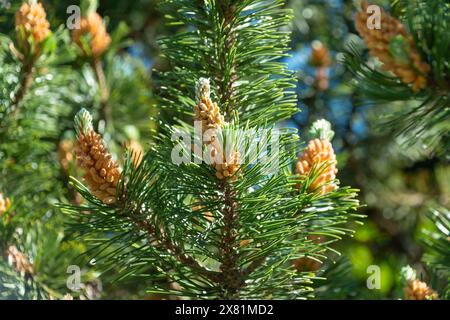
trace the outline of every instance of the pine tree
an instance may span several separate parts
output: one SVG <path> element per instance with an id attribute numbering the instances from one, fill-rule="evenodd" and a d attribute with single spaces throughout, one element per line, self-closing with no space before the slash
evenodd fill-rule
<path id="1" fill-rule="evenodd" d="M 137 275 L 145 280 L 148 291 L 194 298 L 248 299 L 253 298 L 311 298 L 315 272 L 297 270 L 295 263 L 298 259 L 308 257 L 320 262 L 326 259 L 334 242 L 351 233 L 347 222 L 360 218 L 355 212 L 358 205 L 356 190 L 340 186 L 335 177 L 335 160 L 331 142 L 331 129 L 327 122 L 316 122 L 311 131 L 311 140 L 318 141 L 318 147 L 306 149 L 301 160 L 308 163 L 296 172 L 294 168 L 301 145 L 295 130 L 276 128 L 278 121 L 291 117 L 296 111 L 292 77 L 280 59 L 286 52 L 289 35 L 284 29 L 292 17 L 282 1 L 236 0 L 174 1 L 164 1 L 162 9 L 168 19 L 167 24 L 184 29 L 172 37 L 161 40 L 164 55 L 171 65 L 170 71 L 158 74 L 159 101 L 164 114 L 161 131 L 138 165 L 133 161 L 137 155 L 130 151 L 120 170 L 112 161 L 107 150 L 109 145 L 95 132 L 90 114 L 84 108 L 74 117 L 80 151 L 78 157 L 87 177 L 85 185 L 74 178 L 71 183 L 87 201 L 82 206 L 62 205 L 72 220 L 72 230 L 87 240 L 92 238 L 90 252 L 103 270 L 120 266 L 119 279 Z M 184 140 L 196 132 L 205 133 L 206 139 L 199 143 L 197 134 L 192 143 Z M 192 125 L 194 119 L 198 120 L 196 131 Z M 324 241 L 313 241 L 318 235 Z M 271 144 L 275 136 L 279 144 Z M 181 163 L 173 160 L 181 158 Z"/>
<path id="2" fill-rule="evenodd" d="M 361 1 L 361 10 L 355 16 L 355 25 L 365 44 L 370 50 L 370 56 L 378 59 L 381 64 L 382 72 L 371 67 L 360 52 L 354 43 L 346 55 L 346 64 L 355 77 L 354 85 L 362 97 L 373 103 L 381 104 L 399 101 L 405 102 L 397 111 L 394 107 L 384 123 L 385 128 L 390 127 L 396 134 L 404 134 L 409 145 L 416 143 L 418 137 L 420 143 L 431 148 L 440 155 L 445 154 L 449 147 L 449 104 L 448 100 L 449 74 L 448 52 L 450 37 L 448 32 L 449 10 L 449 5 L 447 1 L 432 1 L 416 0 L 412 1 L 398 1 L 390 14 L 381 8 L 380 29 L 369 28 L 368 19 L 371 14 L 367 12 L 369 1 Z"/>
<path id="3" fill-rule="evenodd" d="M 369 61 L 356 45 L 352 44 L 346 55 L 345 61 L 348 68 L 356 78 L 353 84 L 364 103 L 374 105 L 380 112 L 386 112 L 380 127 L 390 129 L 405 146 L 398 153 L 416 161 L 405 173 L 409 180 L 414 173 L 428 166 L 435 175 L 436 185 L 445 194 L 447 184 L 445 176 L 447 160 L 445 158 L 449 145 L 448 97 L 449 89 L 448 50 L 450 37 L 448 33 L 449 5 L 446 1 L 417 1 L 397 1 L 391 11 L 381 10 L 380 28 L 370 28 L 369 16 L 374 12 L 368 10 L 370 2 L 361 0 L 361 6 L 354 18 L 355 27 L 369 51 Z M 445 209 L 432 210 L 431 219 L 439 233 L 424 230 L 426 250 L 423 260 L 430 277 L 431 286 L 408 269 L 409 276 L 404 279 L 403 298 L 408 299 L 434 299 L 447 297 L 448 273 L 445 269 L 445 257 L 448 253 L 448 245 Z M 435 207 L 443 202 L 433 195 L 429 200 L 423 200 L 427 205 Z M 406 226 L 419 217 L 409 215 L 399 222 Z M 444 262 L 437 267 L 433 261 Z"/>
<path id="4" fill-rule="evenodd" d="M 28 1 L 14 3 L 2 13 L 2 21 L 12 21 L 14 28 L 8 30 L 8 34 L 0 34 L 0 260 L 0 299 L 66 299 L 72 297 L 86 299 L 98 298 L 101 294 L 102 279 L 109 294 L 114 295 L 114 291 L 109 288 L 109 276 L 104 274 L 100 280 L 90 261 L 90 256 L 80 254 L 86 250 L 83 242 L 71 237 L 66 230 L 66 218 L 55 205 L 60 202 L 80 203 L 82 199 L 76 191 L 67 184 L 68 177 L 79 173 L 75 163 L 72 118 L 82 104 L 90 109 L 102 125 L 102 132 L 114 148 L 115 157 L 125 153 L 127 144 L 137 150 L 150 136 L 146 131 L 151 125 L 151 98 L 148 92 L 148 78 L 142 65 L 121 50 L 126 44 L 127 27 L 120 23 L 109 37 L 104 23 L 97 25 L 102 39 L 111 39 L 101 43 L 102 52 L 96 51 L 95 60 L 83 53 L 79 46 L 81 41 L 89 47 L 100 44 L 89 42 L 90 36 L 84 37 L 78 42 L 72 41 L 71 32 L 62 26 L 56 27 L 46 9 L 52 6 L 47 2 Z M 68 287 L 69 266 L 78 266 L 82 272 L 80 291 Z M 95 1 L 84 1 L 81 7 L 96 11 Z M 141 294 L 139 285 L 134 285 L 128 294 Z M 102 112 L 107 104 L 111 114 Z M 122 108 L 126 101 L 129 110 Z M 121 129 L 114 130 L 113 122 Z M 105 96 L 106 91 L 114 94 Z"/>

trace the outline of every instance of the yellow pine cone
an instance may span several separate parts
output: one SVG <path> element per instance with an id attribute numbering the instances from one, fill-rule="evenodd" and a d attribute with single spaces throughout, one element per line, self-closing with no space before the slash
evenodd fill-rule
<path id="1" fill-rule="evenodd" d="M 5 199 L 2 193 L 0 193 L 0 217 L 8 210 L 11 204 L 10 200 L 7 196 Z"/>
<path id="2" fill-rule="evenodd" d="M 23 28 L 25 38 L 22 38 L 21 33 L 17 33 L 20 35 L 18 40 L 23 48 L 28 48 L 27 39 L 32 36 L 35 46 L 45 40 L 50 33 L 50 25 L 46 18 L 46 13 L 41 3 L 37 3 L 29 4 L 25 2 L 21 5 L 20 9 L 16 12 L 15 17 L 15 23 L 16 29 Z"/>
<path id="3" fill-rule="evenodd" d="M 229 179 L 232 181 L 236 181 L 238 177 L 237 173 L 240 168 L 240 156 L 239 152 L 235 151 L 234 151 L 232 155 L 227 160 L 224 156 L 222 163 L 218 163 L 214 164 L 214 166 L 216 170 L 216 177 L 222 180 L 225 179 Z"/>
<path id="4" fill-rule="evenodd" d="M 311 184 L 308 189 L 310 191 L 317 191 L 324 194 L 337 189 L 337 185 L 331 182 L 336 178 L 337 170 L 337 163 L 335 154 L 331 142 L 325 139 L 315 139 L 310 141 L 306 149 L 302 155 L 300 155 L 296 167 L 296 172 L 302 176 L 308 176 L 313 168 L 321 173 Z"/>
<path id="5" fill-rule="evenodd" d="M 384 65 L 384 70 L 393 72 L 404 84 L 412 84 L 412 88 L 415 93 L 427 86 L 427 75 L 431 69 L 429 65 L 421 59 L 420 55 L 416 48 L 413 38 L 407 33 L 403 24 L 398 20 L 388 14 L 383 9 L 381 12 L 381 29 L 369 29 L 367 26 L 367 20 L 369 16 L 366 12 L 368 5 L 367 1 L 363 1 L 362 6 L 362 11 L 358 12 L 355 17 L 355 25 L 357 30 L 363 39 L 370 51 L 371 55 L 378 58 Z M 391 54 L 389 49 L 391 41 L 397 36 L 401 36 L 409 46 L 408 58 L 408 62 L 400 62 Z"/>
<path id="6" fill-rule="evenodd" d="M 426 284 L 426 283 L 416 279 L 414 280 L 409 280 L 406 287 L 404 289 L 404 296 L 406 300 L 437 300 L 438 298 L 438 294 Z"/>
<path id="7" fill-rule="evenodd" d="M 20 252 L 16 246 L 12 245 L 11 245 L 6 249 L 6 254 L 9 264 L 13 266 L 16 271 L 17 272 L 23 275 L 27 274 L 31 276 L 34 272 L 32 264 L 30 263 L 28 258 L 24 253 Z"/>
<path id="8" fill-rule="evenodd" d="M 203 133 L 209 129 L 218 129 L 224 125 L 224 117 L 220 114 L 220 110 L 216 102 L 212 102 L 211 98 L 202 97 L 202 100 L 194 107 L 195 113 L 195 121 L 202 121 L 202 131 Z"/>
<path id="9" fill-rule="evenodd" d="M 198 104 L 194 107 L 195 114 L 194 119 L 196 121 L 201 121 L 202 134 L 205 134 L 203 142 L 209 149 L 210 160 L 216 171 L 216 178 L 223 180 L 229 179 L 232 181 L 237 181 L 237 174 L 236 174 L 240 167 L 240 152 L 234 151 L 227 159 L 217 138 L 217 131 L 224 126 L 225 123 L 223 115 L 221 115 L 219 106 L 210 99 L 210 85 L 208 79 L 201 78 L 197 84 L 196 91 Z M 219 161 L 216 161 L 218 157 Z"/>
<path id="10" fill-rule="evenodd" d="M 120 170 L 118 164 L 113 160 L 111 155 L 107 150 L 102 140 L 101 136 L 91 129 L 90 129 L 85 133 L 80 133 L 77 141 L 76 150 L 77 164 L 85 170 L 84 180 L 86 181 L 92 194 L 106 204 L 113 204 L 116 200 L 116 187 L 120 177 Z"/>
<path id="11" fill-rule="evenodd" d="M 81 38 L 85 36 L 90 36 L 89 44 L 92 56 L 96 58 L 100 57 L 106 50 L 110 46 L 111 39 L 106 29 L 102 19 L 100 15 L 96 12 L 92 12 L 86 17 L 82 17 L 80 24 L 80 28 L 73 30 L 72 37 L 75 43 L 83 50 L 85 55 L 89 55 L 89 52 L 85 52 L 85 49 L 82 44 Z"/>

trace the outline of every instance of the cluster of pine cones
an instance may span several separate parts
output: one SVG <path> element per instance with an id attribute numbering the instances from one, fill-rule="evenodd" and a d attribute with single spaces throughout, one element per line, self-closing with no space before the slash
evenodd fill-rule
<path id="1" fill-rule="evenodd" d="M 80 48 L 86 56 L 91 56 L 97 58 L 101 56 L 106 50 L 110 46 L 111 39 L 106 29 L 102 19 L 100 15 L 95 12 L 91 12 L 86 17 L 82 17 L 80 24 L 80 28 L 73 31 L 72 36 L 73 40 Z M 87 51 L 82 42 L 82 38 L 88 35 L 90 36 L 89 48 L 90 52 Z"/>
<path id="2" fill-rule="evenodd" d="M 50 33 L 50 25 L 46 18 L 46 13 L 41 3 L 41 2 L 29 4 L 24 2 L 15 15 L 15 24 L 17 31 L 19 45 L 24 52 L 21 53 L 26 54 L 32 51 L 36 54 L 39 52 L 39 44 L 43 42 L 47 38 Z M 30 48 L 28 41 L 30 37 L 33 39 L 33 44 L 34 48 Z"/>
<path id="3" fill-rule="evenodd" d="M 416 279 L 412 279 L 407 282 L 407 286 L 404 289 L 404 296 L 406 300 L 434 300 L 438 299 L 438 294 L 426 284 L 426 283 Z"/>
<path id="4" fill-rule="evenodd" d="M 50 34 L 50 25 L 46 17 L 46 13 L 42 3 L 38 2 L 34 3 L 30 3 L 24 2 L 15 15 L 15 23 L 17 31 L 19 46 L 27 53 L 31 51 L 35 52 L 39 52 L 39 44 L 43 42 Z M 85 55 L 97 58 L 103 54 L 109 46 L 111 42 L 111 38 L 106 30 L 102 17 L 97 12 L 92 12 L 81 18 L 80 23 L 80 27 L 75 29 L 72 33 L 73 41 L 78 45 Z M 89 52 L 82 42 L 83 36 L 89 36 L 89 44 Z M 28 41 L 29 37 L 33 38 L 34 48 L 29 48 Z"/>
<path id="5" fill-rule="evenodd" d="M 403 24 L 398 20 L 388 14 L 383 9 L 381 12 L 381 29 L 368 29 L 367 22 L 369 16 L 366 12 L 369 5 L 366 0 L 362 2 L 362 11 L 358 12 L 355 18 L 355 26 L 370 51 L 371 55 L 378 58 L 384 65 L 384 70 L 392 72 L 406 84 L 411 84 L 414 92 L 424 89 L 427 85 L 427 76 L 431 69 L 429 65 L 423 61 L 416 47 L 412 36 L 408 34 Z M 406 57 L 396 57 L 392 52 L 390 48 L 393 41 L 397 41 L 400 40 L 404 49 Z"/>
<path id="6" fill-rule="evenodd" d="M 204 141 L 204 144 L 209 148 L 209 152 L 211 163 L 216 170 L 216 177 L 222 180 L 230 179 L 232 181 L 236 181 L 238 177 L 237 173 L 239 170 L 241 161 L 239 152 L 235 151 L 228 155 L 224 152 L 217 136 L 218 132 L 225 124 L 224 118 L 221 114 L 217 103 L 213 102 L 210 97 L 210 84 L 208 79 L 201 78 L 197 84 L 196 93 L 198 102 L 196 106 L 194 106 L 195 116 L 195 121 L 201 122 L 202 130 L 202 134 L 206 133 L 208 141 Z"/>

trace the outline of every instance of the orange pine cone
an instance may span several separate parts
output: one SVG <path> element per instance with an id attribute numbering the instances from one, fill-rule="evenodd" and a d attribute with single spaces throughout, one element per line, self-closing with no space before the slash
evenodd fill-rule
<path id="1" fill-rule="evenodd" d="M 81 38 L 88 35 L 90 36 L 89 44 L 92 56 L 96 58 L 100 57 L 106 50 L 110 46 L 111 39 L 106 29 L 101 17 L 98 13 L 94 12 L 85 17 L 82 17 L 80 24 L 80 28 L 73 31 L 72 36 L 74 41 L 83 51 L 85 55 L 90 55 L 90 53 L 85 51 L 85 49 L 82 44 Z"/>
<path id="2" fill-rule="evenodd" d="M 309 59 L 310 64 L 316 67 L 327 67 L 331 64 L 331 60 L 328 49 L 322 42 L 318 41 L 314 41 L 312 44 L 312 49 L 311 53 L 310 60 Z"/>
<path id="3" fill-rule="evenodd" d="M 50 25 L 46 18 L 46 13 L 41 3 L 37 3 L 29 4 L 25 2 L 21 5 L 20 9 L 16 12 L 15 17 L 15 25 L 17 30 L 22 29 L 24 33 L 18 31 L 18 40 L 21 47 L 26 49 L 28 46 L 27 40 L 30 36 L 33 38 L 35 49 L 38 49 L 38 45 L 47 38 L 50 33 Z"/>
<path id="4" fill-rule="evenodd" d="M 406 84 L 411 84 L 414 92 L 421 90 L 427 86 L 427 75 L 431 69 L 429 65 L 421 59 L 420 55 L 415 45 L 414 40 L 407 32 L 403 24 L 398 20 L 388 14 L 383 9 L 381 12 L 381 29 L 369 29 L 367 26 L 367 20 L 369 16 L 366 12 L 368 5 L 367 1 L 363 1 L 362 6 L 362 11 L 358 12 L 355 17 L 355 25 L 357 30 L 363 39 L 370 51 L 371 55 L 378 58 L 384 65 L 384 70 L 392 72 Z M 390 51 L 390 47 L 391 41 L 399 35 L 409 47 L 407 61 L 400 61 L 393 56 Z"/>
<path id="5" fill-rule="evenodd" d="M 88 185 L 91 192 L 99 199 L 106 204 L 113 204 L 116 200 L 116 187 L 120 177 L 120 171 L 119 167 L 107 150 L 102 140 L 101 136 L 91 129 L 90 129 L 85 133 L 80 133 L 78 137 L 76 148 L 77 164 L 85 170 L 84 179 Z"/>
<path id="6" fill-rule="evenodd" d="M 423 282 L 416 279 L 414 280 L 409 280 L 406 287 L 404 289 L 404 296 L 406 300 L 434 300 L 438 299 L 438 294 L 432 289 L 424 282 Z"/>
<path id="7" fill-rule="evenodd" d="M 13 266 L 16 271 L 17 272 L 23 275 L 27 274 L 31 276 L 34 272 L 33 266 L 26 255 L 20 251 L 19 251 L 17 247 L 13 245 L 11 245 L 6 249 L 6 254 L 9 264 Z"/>
<path id="8" fill-rule="evenodd" d="M 323 194 L 337 189 L 337 185 L 331 182 L 336 178 L 337 170 L 337 163 L 335 154 L 331 143 L 325 139 L 315 139 L 310 141 L 307 148 L 302 155 L 301 154 L 296 165 L 296 172 L 302 176 L 308 176 L 313 168 L 321 172 L 319 176 L 311 183 L 308 189 L 310 191 L 318 191 Z"/>

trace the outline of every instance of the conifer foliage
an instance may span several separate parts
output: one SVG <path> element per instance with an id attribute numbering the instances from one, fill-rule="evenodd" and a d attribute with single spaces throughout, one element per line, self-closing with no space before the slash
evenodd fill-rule
<path id="1" fill-rule="evenodd" d="M 291 116 L 296 110 L 292 76 L 279 60 L 285 55 L 289 35 L 284 30 L 291 17 L 290 12 L 283 8 L 285 1 L 240 0 L 170 1 L 163 1 L 162 9 L 167 18 L 167 23 L 182 29 L 176 35 L 162 39 L 163 56 L 170 62 L 170 71 L 158 74 L 159 101 L 166 118 L 158 135 L 137 166 L 133 160 L 137 156 L 130 152 L 123 164 L 113 201 L 106 201 L 98 189 L 110 192 L 112 185 L 102 180 L 109 178 L 105 151 L 93 153 L 100 156 L 89 163 L 91 175 L 86 181 L 87 186 L 73 177 L 72 183 L 87 202 L 82 206 L 62 205 L 71 218 L 71 231 L 90 244 L 89 254 L 95 258 L 100 269 L 119 268 L 119 279 L 139 275 L 145 282 L 148 292 L 169 294 L 187 298 L 264 299 L 292 298 L 297 299 L 312 297 L 315 272 L 299 271 L 294 262 L 303 257 L 323 262 L 330 255 L 333 243 L 351 232 L 348 223 L 360 218 L 357 214 L 356 190 L 340 186 L 335 178 L 336 166 L 328 123 L 322 122 L 316 127 L 329 130 L 325 133 L 318 129 L 322 153 L 308 158 L 308 169 L 296 174 L 295 165 L 301 144 L 295 130 L 276 128 L 278 122 Z M 86 132 L 92 125 L 90 116 L 82 109 L 74 119 L 80 142 L 84 145 Z M 95 133 L 92 140 L 99 150 L 104 150 L 104 144 Z M 194 119 L 200 123 L 200 136 L 205 132 L 202 143 L 196 133 Z M 179 138 L 183 132 L 193 139 Z M 320 236 L 323 241 L 313 241 L 314 236 Z M 93 188 L 91 178 L 99 180 Z"/>
<path id="2" fill-rule="evenodd" d="M 88 255 L 80 256 L 85 250 L 84 244 L 66 233 L 66 218 L 57 207 L 57 203 L 79 203 L 83 200 L 67 183 L 69 175 L 81 175 L 75 164 L 75 135 L 73 131 L 73 115 L 80 110 L 80 103 L 91 110 L 96 120 L 107 123 L 109 143 L 114 146 L 114 155 L 123 154 L 126 150 L 120 145 L 130 143 L 139 146 L 140 126 L 147 126 L 150 121 L 142 117 L 142 109 L 149 115 L 150 97 L 142 66 L 129 56 L 119 51 L 124 45 L 124 38 L 128 31 L 122 24 L 109 35 L 102 19 L 96 21 L 95 28 L 90 28 L 97 36 L 91 45 L 91 35 L 71 38 L 71 31 L 64 25 L 57 26 L 49 19 L 54 15 L 47 9 L 52 5 L 46 1 L 27 0 L 13 2 L 9 5 L 1 4 L 1 22 L 11 22 L 12 28 L 8 28 L 8 34 L 0 34 L 0 299 L 70 299 L 72 294 L 77 298 L 84 299 L 98 298 L 101 294 L 101 281 L 109 282 L 106 275 L 100 280 L 90 266 Z M 79 161 L 86 167 L 92 168 L 91 162 L 100 160 L 103 166 L 84 174 L 91 176 L 91 188 L 109 204 L 114 193 L 119 174 L 110 155 L 98 144 L 100 140 L 94 131 L 81 131 L 78 141 Z M 69 286 L 70 266 L 79 268 L 81 286 L 77 288 Z M 126 136 L 125 129 L 112 131 L 114 121 L 119 128 L 123 119 L 137 126 L 128 125 L 128 130 L 134 135 Z M 126 98 L 133 112 L 125 112 L 116 107 L 123 103 L 124 91 L 131 96 Z M 94 55 L 88 56 L 79 47 L 80 42 L 96 49 Z M 81 1 L 83 7 L 95 12 L 96 8 L 94 0 Z M 128 70 L 127 75 L 117 70 L 117 61 Z M 117 96 L 110 97 L 104 93 L 109 92 L 110 86 L 114 87 Z M 99 183 L 100 177 L 104 177 L 104 183 Z M 103 126 L 102 133 L 107 132 Z"/>
<path id="3" fill-rule="evenodd" d="M 450 4 L 446 0 L 430 1 L 421 0 L 407 1 L 397 1 L 390 14 L 381 8 L 380 28 L 370 27 L 369 18 L 373 12 L 367 10 L 373 3 L 363 0 L 359 11 L 355 16 L 355 27 L 369 50 L 370 56 L 382 62 L 381 71 L 371 67 L 356 45 L 352 45 L 346 55 L 346 64 L 355 77 L 354 85 L 366 101 L 379 104 L 400 101 L 407 102 L 398 110 L 393 108 L 383 123 L 391 128 L 396 134 L 406 134 L 406 139 L 410 145 L 416 142 L 418 136 L 423 145 L 441 154 L 448 152 L 449 142 L 449 69 L 448 52 L 450 37 L 448 30 L 450 18 Z"/>

